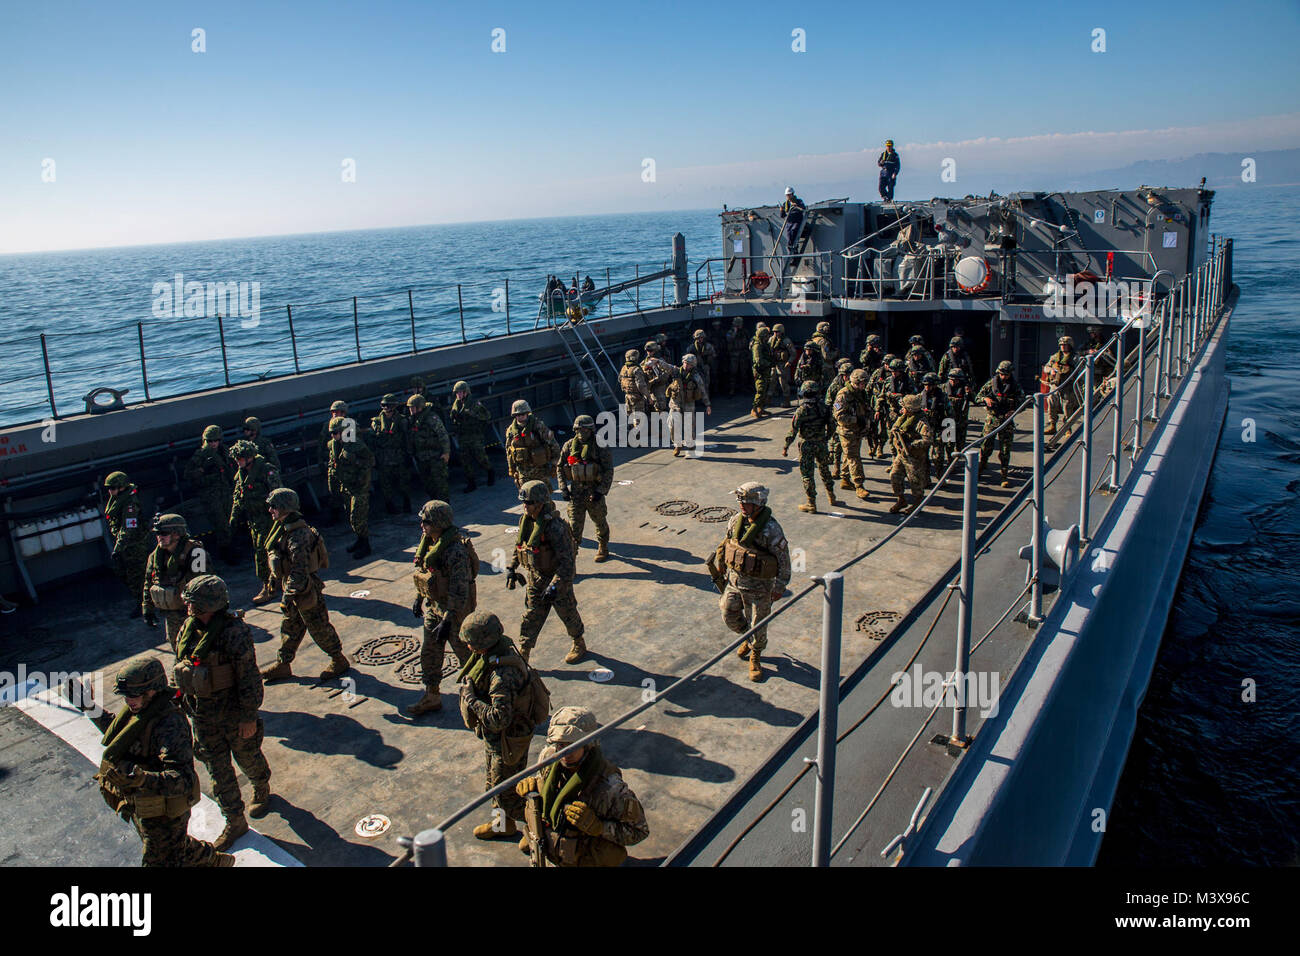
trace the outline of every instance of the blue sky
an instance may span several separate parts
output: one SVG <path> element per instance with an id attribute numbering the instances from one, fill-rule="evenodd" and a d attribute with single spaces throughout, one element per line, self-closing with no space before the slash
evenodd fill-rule
<path id="1" fill-rule="evenodd" d="M 1050 3 L 736 4 L 124 3 L 5 4 L 0 20 L 0 252 L 528 216 L 701 207 L 749 201 L 792 179 L 806 195 L 862 176 L 853 199 L 874 199 L 874 153 L 887 135 L 905 148 L 900 195 L 924 166 L 916 195 L 939 195 L 930 167 L 949 154 L 967 171 L 1067 165 L 1107 169 L 1141 158 L 1300 146 L 1300 81 L 1294 52 L 1300 37 L 1300 4 L 1290 3 Z M 193 28 L 205 30 L 206 53 L 191 52 Z M 1105 29 L 1106 53 L 1091 51 L 1093 29 Z M 493 28 L 505 29 L 505 53 L 491 51 Z M 806 52 L 791 51 L 794 29 L 805 30 Z M 342 182 L 341 164 L 356 161 L 356 182 Z M 55 182 L 41 181 L 44 159 L 54 159 Z M 645 158 L 655 160 L 655 182 L 641 179 Z"/>

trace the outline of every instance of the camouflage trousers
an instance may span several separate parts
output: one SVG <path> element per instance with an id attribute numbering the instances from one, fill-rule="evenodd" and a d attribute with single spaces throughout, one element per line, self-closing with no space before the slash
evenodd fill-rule
<path id="1" fill-rule="evenodd" d="M 423 637 L 420 656 L 424 688 L 433 693 L 437 693 L 443 676 L 446 646 L 450 644 L 458 663 L 463 666 L 472 653 L 459 634 L 461 620 L 455 616 L 447 640 L 439 640 L 434 633 L 447 612 L 426 599 L 424 608 Z"/>
<path id="2" fill-rule="evenodd" d="M 1050 420 L 1054 422 L 1059 416 L 1064 415 L 1067 419 L 1078 410 L 1080 404 L 1072 383 L 1064 388 L 1048 397 L 1046 411 Z"/>
<path id="3" fill-rule="evenodd" d="M 553 479 L 554 475 L 553 471 L 545 466 L 529 466 L 519 466 L 514 477 L 517 488 L 522 488 L 523 484 L 531 480 L 537 480 L 542 481 L 547 485 L 548 491 L 554 491 Z"/>
<path id="4" fill-rule="evenodd" d="M 186 619 L 187 615 L 186 611 L 172 611 L 160 610 L 155 613 L 161 616 L 166 636 L 172 651 L 175 655 L 180 630 Z"/>
<path id="5" fill-rule="evenodd" d="M 230 505 L 230 491 L 223 494 L 219 489 L 214 492 L 202 492 L 199 497 L 200 508 L 211 530 L 204 538 L 205 542 L 219 549 L 227 548 L 231 543 L 231 536 L 228 522 Z"/>
<path id="6" fill-rule="evenodd" d="M 576 547 L 580 549 L 587 515 L 590 515 L 595 526 L 598 544 L 607 545 L 610 537 L 610 530 L 607 518 L 607 501 L 603 495 L 599 501 L 593 500 L 591 492 L 580 492 L 575 485 L 573 499 L 568 504 L 568 520 Z"/>
<path id="7" fill-rule="evenodd" d="M 271 578 L 269 558 L 264 546 L 265 539 L 271 528 L 272 524 L 267 515 L 268 520 L 255 522 L 250 520 L 247 524 L 253 548 L 256 576 L 263 584 Z"/>
<path id="8" fill-rule="evenodd" d="M 286 598 L 282 604 L 283 616 L 281 626 L 281 644 L 278 654 L 278 661 L 288 664 L 293 661 L 305 634 L 309 633 L 319 648 L 332 657 L 342 654 L 341 642 L 336 630 L 330 622 L 323 591 L 318 592 L 316 602 L 306 609 L 299 609 L 291 598 Z"/>
<path id="9" fill-rule="evenodd" d="M 347 507 L 350 527 L 358 537 L 368 537 L 368 520 L 370 505 L 370 491 L 367 487 L 364 491 L 358 493 L 344 492 L 342 498 Z"/>
<path id="10" fill-rule="evenodd" d="M 433 499 L 445 501 L 449 500 L 449 482 L 447 465 L 439 455 L 425 459 L 417 459 L 418 471 L 417 475 L 427 497 Z"/>
<path id="11" fill-rule="evenodd" d="M 486 772 L 485 791 L 489 790 L 523 770 L 528 764 L 528 756 L 529 748 L 525 748 L 522 756 L 516 762 L 508 763 L 498 743 L 491 740 L 485 740 Z M 505 815 L 517 821 L 522 821 L 524 817 L 524 801 L 512 787 L 492 799 L 494 805 L 500 808 Z"/>
<path id="12" fill-rule="evenodd" d="M 544 600 L 543 595 L 553 578 L 553 574 L 540 575 L 530 571 L 525 600 L 525 612 L 520 625 L 521 650 L 531 650 L 536 644 L 543 625 L 552 606 Z M 554 602 L 554 609 L 564 624 L 570 637 L 576 639 L 584 634 L 585 627 L 578 610 L 572 581 L 559 584 Z"/>
<path id="13" fill-rule="evenodd" d="M 132 546 L 126 546 L 113 557 L 113 568 L 115 574 L 133 597 L 142 594 L 146 566 L 150 550 Z"/>
<path id="14" fill-rule="evenodd" d="M 863 488 L 865 481 L 865 477 L 861 457 L 861 444 L 863 436 L 862 430 L 839 425 L 838 435 L 841 446 L 841 477 L 845 478 L 845 471 L 851 484 L 856 488 Z"/>
<path id="15" fill-rule="evenodd" d="M 996 435 L 989 435 L 1003 423 L 1003 419 L 989 412 L 984 423 L 982 433 L 985 437 L 981 451 L 981 466 L 991 457 L 995 442 L 998 450 L 1000 463 L 1004 466 L 1009 464 L 1013 445 L 1015 428 L 1014 423 L 1001 431 Z"/>
<path id="16" fill-rule="evenodd" d="M 131 820 L 143 842 L 142 867 L 205 867 L 214 865 L 217 851 L 211 843 L 188 836 L 189 811 L 175 818 L 157 817 L 142 819 L 133 816 Z"/>
<path id="17" fill-rule="evenodd" d="M 478 469 L 486 473 L 491 467 L 481 435 L 467 436 L 458 438 L 459 452 L 459 461 L 467 479 L 472 480 Z"/>
<path id="18" fill-rule="evenodd" d="M 754 623 L 769 615 L 773 603 L 771 590 L 766 588 L 760 591 L 739 588 L 733 584 L 729 583 L 720 599 L 720 607 L 725 625 L 735 633 L 745 633 Z M 761 653 L 767 647 L 767 629 L 765 625 L 748 638 L 751 647 Z"/>
<path id="19" fill-rule="evenodd" d="M 227 820 L 241 815 L 245 809 L 231 756 L 254 786 L 269 782 L 271 772 L 261 748 L 264 737 L 263 721 L 259 716 L 253 737 L 245 739 L 240 736 L 237 717 L 231 708 L 203 704 L 192 698 L 185 698 L 185 710 L 190 719 L 195 743 L 195 756 L 203 762 L 211 778 L 213 796 Z"/>
<path id="20" fill-rule="evenodd" d="M 375 471 L 378 481 L 380 493 L 386 503 L 401 504 L 404 498 L 409 498 L 411 487 L 409 464 L 403 456 L 376 461 Z"/>
<path id="21" fill-rule="evenodd" d="M 873 415 L 868 418 L 863 435 L 867 443 L 868 450 L 872 457 L 879 457 L 883 449 L 885 437 L 879 421 Z"/>
<path id="22" fill-rule="evenodd" d="M 697 443 L 702 441 L 702 428 L 697 427 L 696 420 L 696 403 L 692 403 L 690 408 L 678 407 L 670 403 L 668 418 L 668 427 L 670 441 L 675 449 L 680 445 L 689 450 L 693 450 L 697 447 Z"/>
<path id="23" fill-rule="evenodd" d="M 895 495 L 902 496 L 904 491 L 904 478 L 911 485 L 913 506 L 920 503 L 924 489 L 928 481 L 928 466 L 926 449 L 908 454 L 895 453 L 889 474 L 892 489 Z"/>
<path id="24" fill-rule="evenodd" d="M 836 432 L 832 431 L 828 436 L 826 442 L 828 455 L 833 477 L 837 477 L 841 474 L 842 452 L 841 445 Z"/>
<path id="25" fill-rule="evenodd" d="M 791 374 L 788 365 L 782 364 L 773 367 L 770 380 L 770 389 L 772 393 L 779 393 L 783 403 L 787 403 L 792 392 L 791 383 Z"/>
<path id="26" fill-rule="evenodd" d="M 753 410 L 761 410 L 765 408 L 768 402 L 769 385 L 772 372 L 770 367 L 753 366 L 753 378 L 755 386 L 755 395 L 753 405 Z"/>
<path id="27" fill-rule="evenodd" d="M 809 503 L 815 503 L 816 493 L 816 472 L 820 471 L 821 478 L 829 496 L 834 497 L 833 485 L 829 464 L 829 457 L 825 442 L 820 439 L 805 441 L 801 440 L 799 449 L 800 453 L 799 469 L 803 487 Z"/>
<path id="28" fill-rule="evenodd" d="M 649 411 L 647 400 L 638 393 L 625 393 L 625 406 L 627 414 L 629 418 L 636 413 Z"/>

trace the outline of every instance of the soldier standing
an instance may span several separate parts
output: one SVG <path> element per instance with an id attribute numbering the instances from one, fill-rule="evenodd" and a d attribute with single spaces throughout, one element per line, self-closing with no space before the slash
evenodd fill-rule
<path id="1" fill-rule="evenodd" d="M 928 483 L 926 475 L 928 453 L 933 434 L 925 414 L 923 398 L 920 394 L 911 394 L 902 399 L 903 413 L 892 425 L 890 432 L 894 455 L 889 475 L 896 502 L 889 510 L 891 514 L 914 510 L 921 503 L 923 491 Z M 904 495 L 904 476 L 911 485 L 912 501 L 910 510 Z"/>
<path id="2" fill-rule="evenodd" d="M 841 488 L 854 489 L 857 497 L 862 500 L 869 499 L 869 492 L 864 488 L 865 480 L 860 454 L 860 448 L 867 420 L 871 413 L 866 392 L 867 376 L 863 369 L 855 369 L 850 375 L 848 384 L 836 395 L 832 408 L 832 413 L 838 425 L 838 434 L 842 449 L 841 474 Z"/>
<path id="3" fill-rule="evenodd" d="M 924 486 L 927 491 L 930 486 L 931 464 L 937 473 L 941 473 L 947 463 L 947 447 L 941 439 L 946 430 L 946 423 L 954 420 L 953 412 L 945 392 L 941 386 L 939 377 L 934 373 L 926 373 L 923 377 L 923 389 L 920 395 L 922 402 L 922 409 L 931 430 L 931 437 L 924 475 Z"/>
<path id="4" fill-rule="evenodd" d="M 719 588 L 726 580 L 719 606 L 726 626 L 734 632 L 742 634 L 770 613 L 772 604 L 783 594 L 792 574 L 787 541 L 781 527 L 767 506 L 768 488 L 756 482 L 745 482 L 735 492 L 741 510 L 729 523 L 726 536 L 718 546 L 710 562 L 710 569 Z M 762 682 L 761 655 L 767 644 L 765 625 L 738 647 L 738 657 L 749 660 L 749 679 L 753 682 Z"/>
<path id="5" fill-rule="evenodd" d="M 109 498 L 103 514 L 112 538 L 111 559 L 114 571 L 132 596 L 130 618 L 135 616 L 134 595 L 140 593 L 149 549 L 149 533 L 143 522 L 137 488 L 122 471 L 115 471 L 107 476 L 104 484 Z"/>
<path id="6" fill-rule="evenodd" d="M 943 355 L 940 360 L 938 373 L 941 379 L 946 379 L 953 369 L 960 369 L 965 374 L 967 381 L 972 381 L 974 377 L 973 365 L 964 345 L 964 341 L 961 337 L 954 335 L 950 340 L 948 349 Z"/>
<path id="7" fill-rule="evenodd" d="M 319 439 L 319 453 L 318 460 L 320 464 L 321 476 L 325 478 L 327 483 L 326 502 L 329 511 L 326 524 L 333 525 L 347 514 L 347 502 L 344 496 L 329 486 L 331 425 L 335 419 L 341 419 L 347 416 L 348 408 L 347 403 L 341 400 L 337 400 L 330 404 L 330 418 L 323 423 Z"/>
<path id="8" fill-rule="evenodd" d="M 486 759 L 486 791 L 526 768 L 534 727 L 529 711 L 530 671 L 526 658 L 505 635 L 500 619 L 493 613 L 477 611 L 467 617 L 461 629 L 461 638 L 472 653 L 457 676 L 462 685 L 460 704 L 461 713 L 467 727 L 483 740 Z M 472 832 L 477 839 L 515 838 L 519 833 L 516 821 L 523 819 L 523 801 L 513 789 L 507 789 L 493 799 L 504 822 L 497 819 L 476 826 Z"/>
<path id="9" fill-rule="evenodd" d="M 894 359 L 879 382 L 877 392 L 877 405 L 883 430 L 887 433 L 902 413 L 902 397 L 915 392 L 914 384 L 907 372 L 902 360 Z"/>
<path id="10" fill-rule="evenodd" d="M 876 334 L 867 335 L 865 347 L 860 355 L 860 366 L 871 375 L 883 365 L 883 342 L 880 335 Z"/>
<path id="11" fill-rule="evenodd" d="M 717 381 L 716 377 L 713 373 L 717 363 L 717 357 L 715 347 L 708 341 L 705 331 L 701 329 L 696 329 L 693 334 L 692 345 L 685 354 L 694 354 L 697 359 L 697 370 L 703 380 L 706 389 L 712 389 Z"/>
<path id="12" fill-rule="evenodd" d="M 642 842 L 649 834 L 644 809 L 633 791 L 626 785 L 617 766 L 605 759 L 598 740 L 563 755 L 559 760 L 516 785 L 516 792 L 522 799 L 535 792 L 541 794 L 542 848 L 547 860 L 555 866 L 618 866 L 628 857 L 626 847 Z M 538 758 L 544 760 L 600 728 L 594 713 L 585 707 L 568 706 L 560 708 L 551 718 L 546 737 L 547 744 Z M 527 834 L 520 842 L 520 850 L 529 851 Z"/>
<path id="13" fill-rule="evenodd" d="M 807 503 L 797 506 L 800 511 L 817 514 L 815 501 L 816 497 L 815 470 L 819 470 L 831 506 L 842 504 L 835 498 L 833 482 L 828 462 L 827 443 L 832 421 L 829 410 L 819 399 L 817 383 L 805 382 L 800 389 L 800 400 L 792 418 L 791 427 L 783 445 L 782 457 L 787 457 L 789 447 L 797 435 L 800 441 L 800 473 Z"/>
<path id="14" fill-rule="evenodd" d="M 587 652 L 584 637 L 585 627 L 578 610 L 573 585 L 575 570 L 575 553 L 572 533 L 554 507 L 548 486 L 539 480 L 529 480 L 522 485 L 518 498 L 524 503 L 525 512 L 520 521 L 514 557 L 508 569 L 507 585 L 510 589 L 523 578 L 516 571 L 521 563 L 528 571 L 525 611 L 520 627 L 521 649 L 524 661 L 528 661 L 550 609 L 553 605 L 572 641 L 571 649 L 564 659 L 569 665 L 579 662 Z"/>
<path id="15" fill-rule="evenodd" d="M 949 443 L 949 458 L 958 450 L 965 447 L 971 395 L 968 376 L 959 368 L 953 368 L 948 373 L 946 393 L 956 426 L 956 443 Z"/>
<path id="16" fill-rule="evenodd" d="M 202 433 L 202 444 L 186 465 L 183 475 L 186 482 L 196 489 L 200 504 L 211 530 L 205 541 L 209 552 L 218 551 L 227 563 L 233 563 L 228 518 L 235 464 L 222 444 L 222 432 L 218 425 L 208 425 Z"/>
<path id="17" fill-rule="evenodd" d="M 427 495 L 438 500 L 446 500 L 449 496 L 448 464 L 450 457 L 450 440 L 443 424 L 422 395 L 417 394 L 409 397 L 406 403 L 409 415 L 409 440 L 411 455 L 415 462 L 419 479 Z"/>
<path id="18" fill-rule="evenodd" d="M 231 760 L 232 756 L 254 786 L 249 815 L 257 819 L 268 813 L 270 770 L 261 748 L 265 730 L 258 712 L 263 700 L 263 682 L 257 666 L 251 631 L 242 619 L 229 612 L 229 593 L 225 582 L 214 574 L 196 576 L 186 586 L 182 595 L 189 614 L 178 637 L 173 675 L 182 696 L 182 707 L 192 724 L 197 756 L 205 763 L 212 781 L 213 794 L 226 823 L 214 846 L 219 850 L 227 850 L 249 830 L 240 789 Z"/>
<path id="19" fill-rule="evenodd" d="M 369 443 L 374 454 L 374 465 L 378 478 L 380 491 L 388 514 L 411 513 L 409 466 L 410 447 L 409 420 L 399 412 L 402 400 L 393 392 L 382 397 L 380 414 L 372 419 L 370 425 Z"/>
<path id="20" fill-rule="evenodd" d="M 935 365 L 933 357 L 925 346 L 923 337 L 919 335 L 912 335 L 909 341 L 911 345 L 905 357 L 905 364 L 909 375 L 915 384 L 920 382 L 924 374 L 935 371 Z"/>
<path id="21" fill-rule="evenodd" d="M 189 867 L 234 866 L 234 856 L 187 835 L 191 809 L 200 799 L 199 779 L 195 770 L 190 727 L 174 704 L 163 662 L 154 656 L 127 661 L 115 679 L 115 690 L 124 700 L 124 706 L 114 717 L 105 712 L 91 719 L 103 733 L 104 751 L 96 778 L 102 796 L 113 810 L 135 827 L 142 840 L 142 866 Z"/>
<path id="22" fill-rule="evenodd" d="M 769 344 L 773 365 L 772 381 L 774 389 L 780 393 L 782 407 L 790 407 L 791 381 L 791 365 L 794 355 L 794 349 L 790 341 L 785 335 L 785 329 L 783 324 L 778 323 L 773 326 Z"/>
<path id="23" fill-rule="evenodd" d="M 349 520 L 357 539 L 346 550 L 359 559 L 371 554 L 368 531 L 368 523 L 371 471 L 374 464 L 374 457 L 368 446 L 356 438 L 356 424 L 351 418 L 334 418 L 330 425 L 332 437 L 328 447 L 328 482 L 330 492 L 339 495 L 346 504 Z"/>
<path id="24" fill-rule="evenodd" d="M 488 487 L 495 483 L 495 472 L 487 457 L 484 439 L 491 422 L 490 412 L 479 400 L 471 400 L 471 388 L 465 381 L 457 381 L 453 389 L 455 396 L 450 412 L 450 418 L 457 440 L 460 464 L 466 475 L 466 493 L 477 489 L 476 468 L 480 468 L 486 472 Z"/>
<path id="25" fill-rule="evenodd" d="M 529 481 L 536 480 L 544 483 L 548 492 L 553 490 L 551 482 L 560 453 L 560 447 L 549 427 L 532 413 L 531 405 L 521 398 L 513 403 L 511 410 L 513 420 L 506 433 L 506 445 L 508 469 L 509 474 L 519 488 Z"/>
<path id="26" fill-rule="evenodd" d="M 817 324 L 815 332 L 811 340 L 818 345 L 822 355 L 822 371 L 823 379 L 820 384 L 823 389 L 827 387 L 837 365 L 841 352 L 833 345 L 831 324 L 827 321 L 822 321 Z"/>
<path id="27" fill-rule="evenodd" d="M 1056 420 L 1063 414 L 1067 423 L 1079 407 L 1079 402 L 1071 379 L 1077 367 L 1078 360 L 1071 336 L 1063 336 L 1058 339 L 1058 350 L 1047 362 L 1048 384 L 1055 390 L 1065 382 L 1065 388 L 1060 388 L 1048 397 L 1047 406 L 1049 421 L 1044 431 L 1044 435 L 1054 435 L 1057 430 Z M 1065 434 L 1069 434 L 1068 426 Z"/>
<path id="28" fill-rule="evenodd" d="M 619 376 L 621 388 L 625 396 L 625 406 L 629 420 L 634 414 L 646 412 L 655 401 L 647 378 L 640 365 L 641 353 L 635 349 L 630 349 L 625 352 L 625 360 Z"/>
<path id="29" fill-rule="evenodd" d="M 207 573 L 207 555 L 198 541 L 189 538 L 185 519 L 178 514 L 170 513 L 155 517 L 152 524 L 157 546 L 148 556 L 142 590 L 142 617 L 151 628 L 157 624 L 156 610 L 162 613 L 167 639 L 174 653 L 178 635 L 187 615 L 182 595 L 184 586 L 197 575 Z"/>
<path id="30" fill-rule="evenodd" d="M 852 360 L 842 356 L 837 365 L 837 373 L 821 398 L 826 409 L 830 409 L 838 392 L 845 386 L 852 371 Z M 827 441 L 832 478 L 838 480 L 841 476 L 842 451 L 837 435 L 834 421 L 830 420 L 827 430 Z M 869 417 L 867 429 L 868 441 L 870 445 L 872 420 Z M 813 384 L 816 389 L 820 382 L 813 380 L 803 384 Z M 800 395 L 804 394 L 800 385 Z"/>
<path id="31" fill-rule="evenodd" d="M 324 584 L 317 572 L 329 565 L 327 548 L 317 530 L 308 525 L 299 512 L 298 495 L 290 488 L 277 488 L 268 496 L 267 503 L 274 522 L 265 543 L 273 578 L 282 588 L 281 642 L 276 664 L 262 670 L 262 678 L 268 683 L 292 677 L 291 665 L 305 633 L 309 633 L 319 648 L 329 655 L 331 664 L 319 674 L 322 681 L 340 676 L 350 670 L 350 663 L 343 653 L 340 639 L 329 619 L 324 593 Z"/>
<path id="32" fill-rule="evenodd" d="M 711 414 L 711 406 L 707 385 L 699 371 L 699 362 L 697 356 L 689 354 L 683 356 L 681 368 L 675 371 L 673 381 L 666 387 L 669 410 L 669 432 L 674 448 L 674 457 L 682 457 L 683 448 L 689 434 L 693 451 L 700 439 L 694 424 L 696 402 L 704 402 L 706 415 Z M 680 437 L 683 445 L 677 444 Z"/>
<path id="33" fill-rule="evenodd" d="M 769 341 L 772 333 L 765 325 L 757 329 L 751 347 L 751 360 L 755 393 L 751 414 L 754 418 L 771 417 L 766 410 L 769 384 L 772 375 L 773 361 Z"/>
<path id="34" fill-rule="evenodd" d="M 726 333 L 729 395 L 734 396 L 740 393 L 747 379 L 746 369 L 750 355 L 750 348 L 743 327 L 743 317 L 735 316 L 732 321 L 732 328 Z"/>
<path id="35" fill-rule="evenodd" d="M 1008 425 L 996 435 L 1001 467 L 1001 487 L 1011 487 L 1008 471 L 1014 435 L 1014 413 L 1024 400 L 1024 393 L 1014 378 L 1011 361 L 1000 361 L 994 376 L 976 394 L 975 401 L 983 403 L 987 409 L 983 432 L 986 437 L 981 450 L 980 467 L 982 471 L 991 455 L 995 438 L 992 433 L 1006 421 Z"/>
<path id="36" fill-rule="evenodd" d="M 795 386 L 801 388 L 805 382 L 811 381 L 821 389 L 826 378 L 823 367 L 823 359 L 821 347 L 814 339 L 810 338 L 802 348 L 793 375 Z"/>
<path id="37" fill-rule="evenodd" d="M 421 536 L 414 559 L 416 567 L 413 577 L 417 593 L 411 612 L 423 621 L 423 638 L 420 655 L 424 693 L 420 700 L 405 709 L 412 718 L 442 709 L 440 690 L 446 646 L 449 642 L 459 665 L 463 667 L 470 657 L 470 652 L 460 636 L 461 623 L 476 607 L 477 556 L 472 553 L 461 530 L 455 524 L 451 506 L 446 501 L 430 500 L 420 510 Z"/>
<path id="38" fill-rule="evenodd" d="M 557 476 L 563 499 L 569 503 L 569 520 L 575 552 L 580 550 L 586 517 L 589 513 L 596 528 L 597 550 L 593 560 L 601 563 L 608 559 L 609 528 L 606 497 L 612 485 L 614 466 L 611 452 L 597 443 L 594 436 L 595 423 L 592 417 L 584 414 L 577 417 L 573 423 L 574 435 L 562 448 L 557 469 Z"/>
<path id="39" fill-rule="evenodd" d="M 273 442 L 268 438 L 262 435 L 261 424 L 258 418 L 250 416 L 245 419 L 242 428 L 244 440 L 253 442 L 257 449 L 259 454 L 278 471 L 282 468 Z"/>
<path id="40" fill-rule="evenodd" d="M 642 371 L 646 378 L 654 400 L 654 410 L 662 413 L 668 411 L 666 391 L 674 376 L 674 367 L 662 358 L 662 349 L 658 342 L 651 340 L 645 344 L 644 350 L 646 357 L 642 364 Z"/>
<path id="41" fill-rule="evenodd" d="M 270 582 L 270 571 L 264 544 L 272 522 L 265 506 L 266 496 L 281 484 L 278 469 L 257 453 L 257 445 L 248 440 L 240 440 L 233 445 L 231 451 L 237 463 L 231 509 L 228 522 L 232 534 L 242 521 L 247 523 L 253 546 L 256 575 L 261 583 L 261 588 L 252 600 L 255 605 L 264 605 L 275 598 Z"/>

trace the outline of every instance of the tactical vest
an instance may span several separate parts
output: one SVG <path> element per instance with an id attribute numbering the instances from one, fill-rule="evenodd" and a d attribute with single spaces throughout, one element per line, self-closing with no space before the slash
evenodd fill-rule
<path id="1" fill-rule="evenodd" d="M 141 819 L 151 819 L 161 817 L 172 819 L 183 815 L 200 802 L 201 792 L 197 773 L 193 774 L 192 786 L 186 794 L 171 796 L 145 794 L 138 790 L 122 791 L 106 778 L 106 774 L 115 768 L 107 759 L 101 759 L 97 780 L 102 797 L 115 814 L 128 807 L 131 815 Z M 161 761 L 154 755 L 136 762 L 137 768 L 149 772 L 159 772 L 163 769 Z M 140 738 L 143 751 L 148 754 L 151 750 L 152 734 L 157 718 L 146 725 Z"/>
<path id="2" fill-rule="evenodd" d="M 435 559 L 435 563 L 429 564 L 429 559 L 427 554 L 421 558 L 417 558 L 418 568 L 413 574 L 413 579 L 417 592 L 426 599 L 444 606 L 449 596 L 450 579 L 445 569 L 445 558 Z M 466 551 L 470 571 L 469 594 L 467 607 L 464 613 L 467 615 L 475 610 L 477 605 L 476 579 L 478 572 L 479 559 L 470 538 L 457 528 L 457 539 Z"/>
<path id="3" fill-rule="evenodd" d="M 187 571 L 192 569 L 192 552 L 199 545 L 195 540 L 187 539 L 182 547 L 172 557 L 163 549 L 156 549 L 150 556 L 147 569 L 150 599 L 155 608 L 164 611 L 185 611 L 185 606 L 182 597 L 181 583 Z M 163 573 L 166 567 L 176 567 L 177 573 L 170 575 Z M 159 554 L 165 555 L 161 559 L 163 567 L 159 567 Z"/>
<path id="4" fill-rule="evenodd" d="M 704 391 L 699 381 L 696 373 L 687 374 L 683 373 L 675 380 L 675 390 L 678 401 L 683 407 L 688 407 L 703 399 Z"/>
<path id="5" fill-rule="evenodd" d="M 820 441 L 826 438 L 831 419 L 829 411 L 822 403 L 815 399 L 807 399 L 800 402 L 801 410 L 795 413 L 798 420 L 797 429 L 801 441 Z"/>
<path id="6" fill-rule="evenodd" d="M 596 484 L 600 479 L 603 472 L 598 461 L 578 457 L 571 453 L 567 455 L 561 466 L 562 474 L 571 482 L 582 484 Z M 579 446 L 575 443 L 567 446 L 574 451 L 578 451 Z M 591 444 L 590 448 L 594 446 L 594 437 Z"/>
<path id="7" fill-rule="evenodd" d="M 535 428 L 524 427 L 520 429 L 516 424 L 512 424 L 507 433 L 507 454 L 510 465 L 517 470 L 522 467 L 543 467 L 549 462 L 550 454 L 547 445 L 540 437 Z"/>
<path id="8" fill-rule="evenodd" d="M 995 375 L 992 396 L 994 403 L 992 413 L 999 418 L 1005 418 L 1014 408 L 1013 399 L 1015 388 L 1014 380 L 1009 380 L 1005 386 L 1000 386 Z"/>
<path id="9" fill-rule="evenodd" d="M 540 575 L 546 575 L 554 572 L 558 562 L 556 552 L 543 530 L 535 546 L 529 547 L 528 543 L 516 544 L 516 553 L 522 565 Z M 537 519 L 537 523 L 553 521 L 553 516 L 543 514 Z"/>
<path id="10" fill-rule="evenodd" d="M 910 453 L 910 448 L 914 443 L 924 440 L 925 437 L 921 427 L 924 420 L 922 414 L 906 413 L 895 423 L 891 431 L 895 440 L 896 450 L 901 454 Z"/>
<path id="11" fill-rule="evenodd" d="M 268 562 L 273 576 L 277 579 L 283 581 L 288 557 L 288 539 L 290 532 L 306 526 L 312 535 L 312 545 L 308 553 L 307 571 L 310 575 L 329 567 L 328 551 L 323 538 L 315 528 L 310 526 L 300 517 L 297 521 L 283 527 L 280 535 L 272 548 L 268 549 Z"/>
<path id="12" fill-rule="evenodd" d="M 1057 351 L 1048 362 L 1052 367 L 1049 377 L 1050 383 L 1054 386 L 1067 379 L 1073 370 L 1075 361 L 1075 353 L 1066 354 L 1062 351 Z"/>
<path id="13" fill-rule="evenodd" d="M 779 566 L 777 557 L 766 549 L 743 546 L 734 535 L 741 522 L 734 520 L 728 530 L 728 535 L 724 543 L 724 561 L 726 565 L 739 573 L 752 577 L 763 579 L 775 579 Z"/>
<path id="14" fill-rule="evenodd" d="M 620 385 L 626 396 L 641 396 L 641 392 L 636 379 L 636 371 L 640 368 L 634 363 L 630 364 L 625 364 L 620 371 Z"/>

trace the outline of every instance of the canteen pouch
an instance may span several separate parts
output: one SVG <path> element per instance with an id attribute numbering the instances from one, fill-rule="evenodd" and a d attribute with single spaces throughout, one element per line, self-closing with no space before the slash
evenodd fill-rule
<path id="1" fill-rule="evenodd" d="M 166 588 L 159 585 L 150 585 L 149 589 L 150 599 L 156 609 L 167 611 L 177 611 L 184 610 L 184 604 L 181 597 L 181 592 L 179 588 Z"/>

